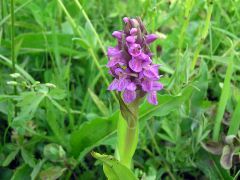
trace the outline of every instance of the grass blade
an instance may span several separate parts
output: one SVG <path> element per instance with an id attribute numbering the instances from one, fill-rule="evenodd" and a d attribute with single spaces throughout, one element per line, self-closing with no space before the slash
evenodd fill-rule
<path id="1" fill-rule="evenodd" d="M 213 139 L 214 141 L 218 141 L 219 136 L 220 132 L 221 125 L 221 121 L 223 117 L 225 109 L 229 95 L 230 91 L 230 87 L 231 83 L 230 82 L 232 77 L 233 69 L 233 58 L 230 58 L 227 70 L 221 95 L 219 104 L 218 105 L 217 113 L 214 125 L 213 134 Z"/>
<path id="2" fill-rule="evenodd" d="M 229 128 L 228 133 L 228 135 L 236 135 L 239 129 L 240 125 L 239 116 L 240 118 L 240 98 L 239 98 L 237 106 L 235 110 L 231 119 Z"/>

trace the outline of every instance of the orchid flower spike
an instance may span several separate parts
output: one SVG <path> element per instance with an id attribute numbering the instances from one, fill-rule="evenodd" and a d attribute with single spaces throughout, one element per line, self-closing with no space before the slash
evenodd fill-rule
<path id="1" fill-rule="evenodd" d="M 159 81 L 160 77 L 158 70 L 160 65 L 153 64 L 152 59 L 152 54 L 148 45 L 153 42 L 159 38 L 156 34 L 148 34 L 144 25 L 140 18 L 135 18 L 131 19 L 127 17 L 122 18 L 125 26 L 123 31 L 114 31 L 112 35 L 118 40 L 117 46 L 108 48 L 108 60 L 107 68 L 109 68 L 109 72 L 114 78 L 114 79 L 107 89 L 111 91 L 115 90 L 121 92 L 123 92 L 122 96 L 125 103 L 130 103 L 137 99 L 137 98 L 141 98 L 146 95 L 149 103 L 156 105 L 158 104 L 157 97 L 157 91 L 163 90 L 163 85 Z"/>

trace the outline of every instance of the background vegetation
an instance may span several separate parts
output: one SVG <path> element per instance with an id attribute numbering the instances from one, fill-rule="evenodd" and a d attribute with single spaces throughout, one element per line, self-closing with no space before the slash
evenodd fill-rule
<path id="1" fill-rule="evenodd" d="M 106 62 L 107 64 L 106 48 L 117 43 L 111 36 L 112 31 L 123 29 L 122 18 L 126 16 L 130 17 L 141 16 L 144 21 L 149 32 L 165 34 L 166 38 L 154 42 L 151 48 L 155 55 L 154 62 L 162 65 L 161 70 L 162 80 L 166 88 L 158 95 L 159 105 L 155 107 L 144 102 L 140 109 L 140 140 L 134 159 L 135 175 L 143 179 L 237 179 L 239 172 L 239 139 L 231 142 L 224 140 L 226 135 L 238 134 L 240 110 L 240 0 L 218 0 L 214 1 L 200 0 L 138 0 L 134 1 L 120 0 L 14 0 L 14 12 L 9 0 L 1 0 L 0 29 L 0 179 L 58 179 L 105 179 L 101 166 L 90 154 L 91 150 L 113 155 L 116 142 L 116 124 L 119 111 L 119 107 L 114 95 L 106 90 L 111 77 L 107 75 Z M 211 155 L 205 149 L 214 153 L 218 150 L 219 155 Z"/>

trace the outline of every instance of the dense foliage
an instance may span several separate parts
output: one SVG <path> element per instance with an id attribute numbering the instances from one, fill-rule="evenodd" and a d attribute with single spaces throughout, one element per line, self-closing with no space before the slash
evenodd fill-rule
<path id="1" fill-rule="evenodd" d="M 140 179 L 237 179 L 240 173 L 240 135 L 239 131 L 240 99 L 240 0 L 234 0 L 128 0 L 19 0 L 0 0 L 0 144 L 0 179 L 80 179 L 105 179 L 99 159 L 116 167 L 116 162 L 91 151 L 113 155 L 116 144 L 116 132 L 119 115 L 119 104 L 115 93 L 107 90 L 112 78 L 108 75 L 106 49 L 116 44 L 112 37 L 112 31 L 123 28 L 122 17 L 141 17 L 148 31 L 162 37 L 151 44 L 151 50 L 154 54 L 153 64 L 161 64 L 160 73 L 164 89 L 157 93 L 158 105 L 152 105 L 143 100 L 139 112 L 139 141 L 134 158 L 134 175 Z M 133 176 L 125 172 L 122 177 Z"/>

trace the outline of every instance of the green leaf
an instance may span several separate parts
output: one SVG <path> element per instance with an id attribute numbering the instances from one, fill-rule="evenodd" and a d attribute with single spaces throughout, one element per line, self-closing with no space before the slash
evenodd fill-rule
<path id="1" fill-rule="evenodd" d="M 21 153 L 22 157 L 26 164 L 27 163 L 30 167 L 34 167 L 35 165 L 35 163 L 33 155 L 25 149 L 23 148 L 21 148 Z"/>
<path id="2" fill-rule="evenodd" d="M 233 59 L 232 57 L 229 61 L 227 70 L 222 91 L 220 99 L 218 106 L 216 117 L 214 125 L 213 134 L 213 139 L 214 141 L 218 141 L 219 136 L 221 127 L 221 123 L 224 113 L 227 102 L 231 91 L 230 87 L 231 85 L 231 81 L 233 70 Z"/>
<path id="3" fill-rule="evenodd" d="M 108 116 L 109 114 L 109 113 L 108 109 L 105 105 L 98 97 L 91 89 L 88 89 L 88 91 L 92 99 L 97 106 L 98 108 L 104 116 Z"/>
<path id="4" fill-rule="evenodd" d="M 48 98 L 55 107 L 59 110 L 65 113 L 67 113 L 67 110 L 63 107 L 56 101 L 50 96 L 47 96 Z"/>
<path id="5" fill-rule="evenodd" d="M 31 174 L 31 180 L 35 180 L 41 169 L 43 164 L 44 164 L 46 160 L 44 159 L 42 160 L 38 163 L 36 165 L 33 170 Z"/>
<path id="6" fill-rule="evenodd" d="M 198 91 L 194 91 L 192 95 L 191 102 L 191 113 L 193 117 L 197 115 L 199 113 L 201 113 L 201 107 L 205 98 L 207 94 L 208 84 L 208 69 L 207 64 L 203 61 L 202 60 L 201 65 L 199 75 L 196 82 L 193 84 L 199 89 Z"/>
<path id="7" fill-rule="evenodd" d="M 168 121 L 170 120 L 166 118 L 161 121 L 161 128 L 165 131 L 163 132 L 159 132 L 157 135 L 162 139 L 166 141 L 170 142 L 174 144 L 177 144 L 177 139 L 180 135 L 179 128 L 180 130 L 179 124 L 172 121 Z"/>
<path id="8" fill-rule="evenodd" d="M 15 158 L 19 151 L 18 147 L 16 150 L 11 152 L 4 161 L 2 165 L 4 167 L 8 166 Z"/>
<path id="9" fill-rule="evenodd" d="M 64 172 L 66 169 L 67 168 L 63 168 L 58 166 L 53 166 L 51 167 L 50 167 L 47 169 L 40 172 L 39 176 L 41 180 L 55 180 L 62 176 Z"/>
<path id="10" fill-rule="evenodd" d="M 11 99 L 15 97 L 16 96 L 8 95 L 2 94 L 4 95 L 0 95 L 0 102 L 5 101 L 9 99 Z"/>
<path id="11" fill-rule="evenodd" d="M 203 175 L 209 179 L 213 180 L 217 179 L 226 180 L 232 180 L 232 178 L 225 169 L 222 168 L 219 162 L 219 157 L 215 156 L 217 155 L 212 155 L 201 150 L 200 151 L 199 155 L 198 153 L 199 159 L 196 163 L 197 166 L 199 170 L 200 170 L 205 174 Z"/>
<path id="12" fill-rule="evenodd" d="M 20 99 L 18 99 L 19 103 L 17 104 L 21 109 L 20 113 L 19 114 L 13 121 L 13 125 L 16 126 L 22 126 L 24 121 L 30 120 L 33 118 L 36 111 L 39 105 L 42 101 L 46 95 L 44 93 L 34 92 L 25 92 L 20 95 Z"/>
<path id="13" fill-rule="evenodd" d="M 89 49 L 90 46 L 86 40 L 79 38 L 73 38 L 72 40 L 76 41 L 80 46 L 81 48 L 85 49 Z"/>
<path id="14" fill-rule="evenodd" d="M 0 167 L 0 178 L 1 180 L 5 180 L 6 178 L 6 180 L 11 179 L 11 178 L 13 174 L 13 170 L 12 170 L 8 168 L 4 168 Z"/>
<path id="15" fill-rule="evenodd" d="M 161 117 L 165 116 L 175 109 L 181 106 L 185 101 L 189 100 L 191 95 L 192 95 L 193 87 L 189 86 L 190 87 L 185 88 L 180 95 L 176 96 L 166 95 L 158 95 L 158 105 L 155 106 L 150 104 L 147 102 L 143 104 L 140 108 L 139 114 L 140 118 L 140 122 L 143 121 L 145 121 L 154 116 L 158 116 Z"/>
<path id="16" fill-rule="evenodd" d="M 75 131 L 71 134 L 70 141 L 72 149 L 72 152 L 74 156 L 79 156 L 80 154 L 80 158 L 82 157 L 94 147 L 101 144 L 108 137 L 116 131 L 118 115 L 117 111 L 114 115 L 109 118 L 97 118 L 88 122 L 84 123 L 79 129 L 80 130 Z"/>
<path id="17" fill-rule="evenodd" d="M 53 90 L 52 88 L 48 94 L 50 96 L 54 99 L 57 100 L 62 100 L 66 97 L 66 93 L 65 90 L 60 89 L 58 88 L 54 88 Z"/>
<path id="18" fill-rule="evenodd" d="M 59 120 L 60 119 L 62 118 L 62 114 L 59 112 L 60 113 L 56 113 L 56 109 L 54 104 L 51 103 L 53 102 L 47 101 L 46 102 L 46 109 L 47 107 L 46 116 L 47 122 L 49 125 L 51 129 L 59 143 L 60 143 L 65 146 L 68 142 L 65 141 L 64 133 L 64 129 L 62 128 L 61 127 Z"/>
<path id="19" fill-rule="evenodd" d="M 99 160 L 103 163 L 104 167 L 104 171 L 106 176 L 107 176 L 108 180 L 137 180 L 137 179 L 132 171 L 125 166 L 123 165 L 117 160 L 112 156 L 106 155 L 102 155 L 98 153 L 94 152 L 92 152 L 92 156 Z"/>
<path id="20" fill-rule="evenodd" d="M 11 179 L 12 180 L 24 180 L 22 179 L 26 180 L 30 180 L 31 168 L 26 164 L 21 165 L 23 166 L 19 166 L 13 175 Z"/>
<path id="21" fill-rule="evenodd" d="M 239 98 L 237 106 L 234 112 L 230 121 L 230 127 L 229 125 L 228 135 L 236 135 L 238 133 L 240 125 L 240 119 L 239 121 L 240 113 L 240 98 Z"/>
<path id="22" fill-rule="evenodd" d="M 45 34 L 39 33 L 23 33 L 17 37 L 16 38 L 16 42 L 22 41 L 21 48 L 22 49 L 23 49 L 20 54 L 30 53 L 43 52 L 53 52 L 55 46 L 54 37 L 52 33 Z M 55 34 L 56 38 L 57 38 L 59 53 L 67 55 L 74 54 L 74 55 L 79 54 L 79 52 L 72 49 L 71 50 L 72 44 L 72 40 L 73 36 L 69 34 Z M 33 40 L 34 38 L 34 42 Z"/>
<path id="23" fill-rule="evenodd" d="M 219 162 L 219 158 L 214 155 L 208 156 L 211 158 L 208 158 L 212 161 L 209 163 L 213 164 L 213 169 L 216 170 L 214 171 L 218 173 L 219 177 L 218 179 L 231 180 L 233 179 L 230 175 L 228 171 L 226 169 L 222 168 L 222 167 Z M 207 167 L 209 168 L 209 164 Z"/>
<path id="24" fill-rule="evenodd" d="M 24 79 L 25 78 L 32 83 L 36 82 L 35 81 L 31 75 L 20 66 L 16 65 L 16 69 L 18 73 L 19 72 L 22 76 L 23 74 Z M 5 63 L 6 61 L 7 66 L 12 67 L 12 61 L 4 56 L 3 57 L 0 53 L 0 60 L 3 60 Z M 1 64 L 1 61 L 0 62 Z"/>
<path id="25" fill-rule="evenodd" d="M 53 162 L 63 161 L 66 157 L 66 153 L 60 145 L 51 143 L 52 144 L 49 144 L 45 146 L 44 147 L 43 153 L 45 158 Z"/>

